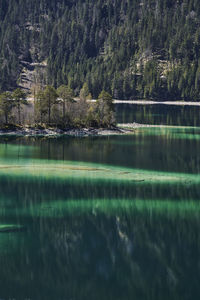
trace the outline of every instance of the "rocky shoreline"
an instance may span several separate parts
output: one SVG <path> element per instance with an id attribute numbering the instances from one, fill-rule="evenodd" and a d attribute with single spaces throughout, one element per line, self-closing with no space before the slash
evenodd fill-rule
<path id="1" fill-rule="evenodd" d="M 133 131 L 130 130 L 125 128 L 116 127 L 110 128 L 79 128 L 70 128 L 66 129 L 52 128 L 44 128 L 24 127 L 17 127 L 19 128 L 5 129 L 6 128 L 0 129 L 0 136 L 75 136 L 79 137 L 90 136 L 99 136 L 116 135 L 127 134 Z"/>
<path id="2" fill-rule="evenodd" d="M 111 128 L 69 128 L 65 129 L 53 128 L 45 128 L 23 127 L 18 127 L 10 129 L 0 129 L 0 137 L 3 136 L 45 136 L 49 137 L 64 136 L 87 137 L 88 136 L 104 136 L 117 135 L 130 134 L 134 133 L 135 130 L 141 128 L 164 128 L 181 127 L 185 127 L 183 126 L 158 125 L 143 124 L 137 123 L 133 122 L 135 123 L 127 123 L 119 124 L 115 127 Z"/>

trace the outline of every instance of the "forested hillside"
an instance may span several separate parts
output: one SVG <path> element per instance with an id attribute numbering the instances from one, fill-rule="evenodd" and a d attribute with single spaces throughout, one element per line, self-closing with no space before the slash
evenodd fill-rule
<path id="1" fill-rule="evenodd" d="M 57 87 L 63 84 L 69 84 L 77 95 L 83 83 L 86 81 L 94 98 L 104 89 L 117 99 L 134 99 L 138 98 L 200 100 L 200 0 L 194 0 L 0 0 L 0 90 L 13 90 L 17 85 L 31 88 L 35 85 L 51 84 Z"/>

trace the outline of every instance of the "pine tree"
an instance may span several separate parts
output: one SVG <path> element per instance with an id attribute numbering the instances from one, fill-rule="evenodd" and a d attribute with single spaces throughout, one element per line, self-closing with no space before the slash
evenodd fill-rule
<path id="1" fill-rule="evenodd" d="M 8 124 L 9 117 L 11 113 L 12 109 L 14 105 L 12 95 L 10 92 L 5 92 L 1 94 L 0 95 L 0 112 L 4 115 L 5 123 L 6 124 Z"/>
<path id="2" fill-rule="evenodd" d="M 18 88 L 13 91 L 12 96 L 14 103 L 17 108 L 18 114 L 18 123 L 21 124 L 21 115 L 22 105 L 27 105 L 26 95 L 24 91 L 22 89 Z"/>
<path id="3" fill-rule="evenodd" d="M 58 96 L 54 87 L 50 86 L 46 86 L 45 90 L 44 91 L 44 99 L 45 107 L 47 111 L 48 119 L 48 124 L 51 124 L 51 120 L 52 110 L 53 105 L 57 103 L 57 100 Z"/>
<path id="4" fill-rule="evenodd" d="M 57 89 L 57 93 L 59 97 L 62 104 L 62 110 L 63 124 L 67 123 L 66 122 L 66 108 L 67 104 L 72 103 L 74 101 L 73 98 L 74 94 L 72 88 L 71 90 L 70 86 L 62 85 Z"/>

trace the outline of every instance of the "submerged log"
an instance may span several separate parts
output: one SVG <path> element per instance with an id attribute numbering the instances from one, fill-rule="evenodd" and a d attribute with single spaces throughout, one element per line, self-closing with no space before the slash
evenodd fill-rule
<path id="1" fill-rule="evenodd" d="M 25 230 L 25 227 L 20 225 L 0 225 L 0 233 L 9 233 L 16 232 L 20 232 Z"/>

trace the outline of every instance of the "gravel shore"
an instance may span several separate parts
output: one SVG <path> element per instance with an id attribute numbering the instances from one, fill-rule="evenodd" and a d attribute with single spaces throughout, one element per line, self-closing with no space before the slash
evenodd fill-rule
<path id="1" fill-rule="evenodd" d="M 42 129 L 27 127 L 12 129 L 0 129 L 0 136 L 45 136 L 49 137 L 60 136 L 74 136 L 78 137 L 97 136 L 105 136 L 116 135 L 129 134 L 133 133 L 135 129 L 142 128 L 166 128 L 181 127 L 185 127 L 183 126 L 178 126 L 158 125 L 154 125 L 134 123 L 120 123 L 115 127 L 110 129 L 100 128 L 99 129 L 93 128 L 72 128 L 63 130 L 61 129 L 54 128 Z"/>
<path id="2" fill-rule="evenodd" d="M 8 129 L 0 129 L 0 136 L 62 136 L 76 136 L 80 137 L 89 136 L 96 136 L 117 135 L 129 133 L 131 131 L 125 128 L 121 128 L 117 127 L 109 129 L 99 128 L 101 129 L 91 128 L 72 128 L 63 130 L 54 128 L 42 129 L 27 127 L 22 127 L 24 128 Z"/>

